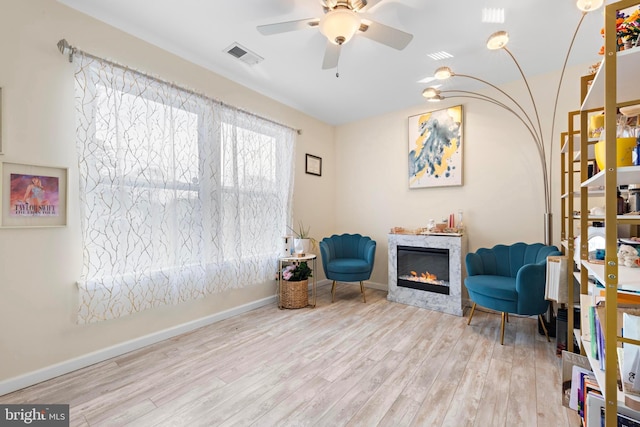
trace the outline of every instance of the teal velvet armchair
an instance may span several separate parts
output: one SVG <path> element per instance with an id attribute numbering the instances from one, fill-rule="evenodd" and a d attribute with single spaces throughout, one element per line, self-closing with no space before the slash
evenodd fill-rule
<path id="1" fill-rule="evenodd" d="M 368 280 L 370 277 L 373 269 L 376 246 L 376 242 L 369 237 L 358 234 L 341 234 L 325 238 L 319 243 L 322 259 L 322 264 L 326 278 L 333 281 L 332 288 L 332 303 L 335 299 L 335 290 L 337 281 L 346 282 L 360 282 L 360 288 L 364 302 L 366 303 L 363 281 Z"/>
<path id="2" fill-rule="evenodd" d="M 562 255 L 556 246 L 547 246 L 540 243 L 530 244 L 520 242 L 509 246 L 505 245 L 497 245 L 490 249 L 486 248 L 479 249 L 474 253 L 468 253 L 465 260 L 467 272 L 465 283 L 469 296 L 473 303 L 468 322 L 470 324 L 476 305 L 482 306 L 502 313 L 501 336 L 501 343 L 503 345 L 505 321 L 509 313 L 521 315 L 541 315 L 547 311 L 549 303 L 545 298 L 546 274 L 546 262 L 548 256 Z M 549 340 L 548 332 L 542 323 L 545 334 Z"/>

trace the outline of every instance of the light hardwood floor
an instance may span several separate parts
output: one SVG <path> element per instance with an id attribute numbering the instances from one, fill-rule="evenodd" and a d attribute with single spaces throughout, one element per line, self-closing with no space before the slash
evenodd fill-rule
<path id="1" fill-rule="evenodd" d="M 511 316 L 505 332 L 505 346 L 499 344 L 500 316 L 476 310 L 471 326 L 465 325 L 468 319 L 386 301 L 386 292 L 367 289 L 367 304 L 362 303 L 358 285 L 339 284 L 335 303 L 331 303 L 330 286 L 319 287 L 316 309 L 280 310 L 274 304 L 1 397 L 0 403 L 70 403 L 71 426 L 305 426 L 509 426 L 580 426 L 577 415 L 561 405 L 560 378 L 560 360 L 555 354 L 555 345 L 538 334 L 535 319 Z"/>

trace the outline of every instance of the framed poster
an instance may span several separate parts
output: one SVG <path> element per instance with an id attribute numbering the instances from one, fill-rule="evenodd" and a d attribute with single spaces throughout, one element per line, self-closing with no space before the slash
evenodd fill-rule
<path id="1" fill-rule="evenodd" d="M 418 188 L 444 186 L 459 186 L 463 184 L 462 178 L 463 168 L 463 110 L 461 105 L 409 117 L 408 142 L 409 151 L 408 168 L 409 188 Z"/>
<path id="2" fill-rule="evenodd" d="M 322 158 L 310 154 L 306 154 L 305 169 L 305 173 L 314 175 L 321 176 L 322 172 Z"/>
<path id="3" fill-rule="evenodd" d="M 1 192 L 0 204 L 1 208 L 1 227 L 46 227 L 65 226 L 67 222 L 67 169 L 63 168 L 29 165 L 3 162 L 0 178 Z"/>

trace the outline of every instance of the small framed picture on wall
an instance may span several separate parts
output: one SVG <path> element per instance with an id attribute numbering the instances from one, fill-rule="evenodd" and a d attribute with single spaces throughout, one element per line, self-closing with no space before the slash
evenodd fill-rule
<path id="1" fill-rule="evenodd" d="M 312 175 L 321 176 L 322 174 L 322 158 L 310 154 L 306 154 L 305 168 L 305 172 Z"/>

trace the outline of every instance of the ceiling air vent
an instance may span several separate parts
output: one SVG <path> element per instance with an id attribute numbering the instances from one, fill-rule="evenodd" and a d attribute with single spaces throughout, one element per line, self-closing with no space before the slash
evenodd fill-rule
<path id="1" fill-rule="evenodd" d="M 264 60 L 265 59 L 237 43 L 233 43 L 233 44 L 226 48 L 225 52 L 246 63 L 250 65 L 254 65 Z"/>

